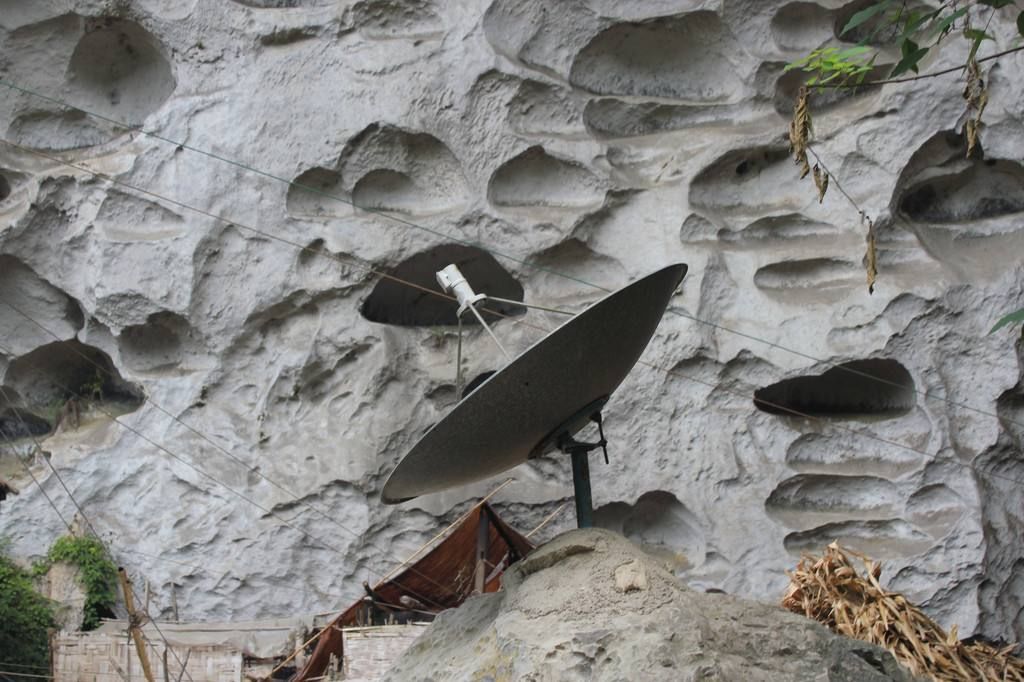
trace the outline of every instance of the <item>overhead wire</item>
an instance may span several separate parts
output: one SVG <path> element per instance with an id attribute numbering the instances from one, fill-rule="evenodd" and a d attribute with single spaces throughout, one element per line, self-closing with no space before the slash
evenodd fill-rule
<path id="1" fill-rule="evenodd" d="M 255 174 L 352 207 L 370 214 L 462 244 L 479 248 L 493 255 L 531 269 L 548 273 L 609 294 L 611 290 L 578 277 L 561 272 L 497 250 L 479 242 L 465 239 L 406 219 L 381 209 L 359 206 L 353 201 L 328 191 L 289 179 L 207 150 L 147 130 L 141 125 L 133 125 L 44 94 L 1 78 L 0 84 L 10 89 L 81 113 L 121 128 L 227 164 Z M 723 331 L 814 362 L 820 365 L 894 387 L 911 390 L 916 395 L 929 400 L 944 402 L 953 406 L 1007 422 L 1023 428 L 1024 424 L 977 407 L 886 379 L 841 363 L 835 363 L 763 338 L 716 323 L 673 308 L 669 313 L 718 330 Z M 21 147 L 27 151 L 35 150 Z"/>
<path id="2" fill-rule="evenodd" d="M 379 273 L 400 284 L 411 287 L 434 296 L 438 296 L 451 300 L 455 298 L 435 290 L 416 284 L 382 271 L 351 256 L 343 256 L 308 247 L 256 228 L 218 216 L 176 200 L 164 197 L 157 193 L 137 187 L 93 170 L 8 141 L 0 139 L 0 141 L 59 163 L 110 181 L 157 198 L 164 199 L 174 205 L 212 217 L 276 241 L 291 245 L 296 248 L 345 263 L 367 268 L 371 272 Z M 827 420 L 763 398 L 758 398 L 757 403 L 767 406 L 789 415 L 828 425 L 835 429 L 915 452 L 929 459 L 948 461 L 986 476 L 1022 483 L 1014 478 L 986 470 L 981 470 L 970 463 L 966 463 L 954 458 L 942 458 L 910 446 L 863 431 L 837 424 L 831 420 Z M 684 374 L 673 368 L 666 368 L 650 365 L 656 369 L 697 383 L 706 385 L 739 395 L 746 400 L 750 396 Z M 549 330 L 522 319 L 513 319 L 514 322 L 545 332 Z M 512 317 L 496 310 L 486 310 L 490 314 L 504 318 Z M 870 378 L 881 379 L 855 370 L 852 372 Z M 885 381 L 901 388 L 907 388 L 902 384 Z M 760 340 L 755 337 L 743 334 L 753 340 Z M 991 414 L 995 419 L 1003 419 L 998 415 Z M 720 328 L 727 329 L 713 323 L 707 323 Z M 1009 423 L 1016 423 L 1011 420 L 1003 420 Z M 834 365 L 841 369 L 843 365 Z M 774 342 L 762 341 L 770 344 Z"/>
<path id="3" fill-rule="evenodd" d="M 115 565 L 119 564 L 107 544 L 98 533 L 88 516 L 68 487 L 52 462 L 43 453 L 42 457 L 77 510 L 83 521 L 88 527 L 91 533 L 97 540 L 110 561 Z M 41 445 L 24 420 L 19 410 L 14 410 L 15 414 L 22 427 L 29 435 L 39 453 L 43 452 Z M 157 623 L 143 605 L 143 611 L 166 646 L 170 647 L 165 636 Z M 38 480 L 33 475 L 32 479 L 39 485 L 40 489 L 63 521 L 64 519 L 50 497 L 46 494 Z M 171 652 L 184 673 L 189 678 L 190 682 L 194 682 L 184 665 L 172 648 Z M 0 384 L 0 394 L 7 404 L 12 404 L 6 390 Z M 138 596 L 129 581 L 127 585 L 128 590 L 138 601 Z M 0 350 L 10 355 L 9 351 L 0 346 Z M 72 526 L 68 524 L 69 532 L 73 532 Z M 144 632 L 142 638 L 146 638 Z"/>
<path id="4" fill-rule="evenodd" d="M 294 502 L 312 511 L 355 539 L 365 541 L 364 537 L 341 523 L 319 508 L 288 489 L 264 473 L 233 454 L 204 433 L 190 425 L 185 421 L 151 399 L 148 395 L 143 395 L 144 401 L 215 448 L 231 460 L 283 492 Z M 7 306 L 60 343 L 66 343 L 56 333 L 43 325 L 18 307 L 8 301 L 1 301 Z M 67 346 L 70 350 L 107 376 L 114 377 L 110 370 L 73 346 Z M 421 574 L 422 577 L 456 597 L 456 593 L 449 587 L 439 583 L 429 576 Z M 383 553 L 385 551 L 373 542 L 366 542 L 367 546 L 374 548 Z M 416 573 L 421 573 L 413 568 Z"/>
<path id="5" fill-rule="evenodd" d="M 200 213 L 254 232 L 266 238 L 288 244 L 296 248 L 346 263 L 364 267 L 385 274 L 371 265 L 361 263 L 355 258 L 348 256 L 343 257 L 316 249 L 309 248 L 237 221 L 230 221 L 225 218 L 168 198 L 90 169 L 40 153 L 7 140 L 0 140 L 17 147 L 27 152 L 41 156 L 57 163 L 77 169 L 139 191 L 145 194 L 168 201 L 173 205 Z M 990 477 L 1000 478 L 1020 483 L 1020 480 L 990 471 L 982 471 L 972 464 L 949 458 L 940 458 L 900 442 L 838 424 L 833 421 L 820 418 L 763 398 L 758 398 L 756 402 L 785 414 L 823 424 L 827 424 L 836 429 L 911 451 L 930 460 L 940 460 L 950 462 Z M 652 366 L 653 368 L 695 383 L 706 385 L 739 395 L 745 399 L 750 396 L 681 373 L 677 370 Z M 408 282 L 391 274 L 389 279 L 401 285 L 409 286 L 434 296 L 439 296 L 451 300 L 455 299 L 440 292 Z M 515 323 L 547 332 L 548 330 L 520 319 L 514 319 Z M 507 318 L 511 316 L 495 310 L 486 310 L 491 314 Z M 648 365 L 644 360 L 640 362 L 644 365 Z M 906 388 L 901 383 L 895 385 Z M 990 415 L 997 419 L 1001 419 L 996 415 Z M 878 378 L 865 374 L 869 378 Z"/>
<path id="6" fill-rule="evenodd" d="M 323 547 L 341 556 L 346 555 L 343 551 L 322 539 L 292 523 L 275 512 L 221 481 L 211 474 L 162 445 L 151 439 L 140 431 L 101 406 L 95 405 L 96 409 L 113 421 L 170 457 L 191 469 L 206 479 L 210 480 L 241 499 L 251 504 L 276 520 L 283 525 L 318 543 Z M 77 391 L 56 380 L 51 378 L 51 383 L 56 387 L 84 402 L 86 398 Z M 431 605 L 441 608 L 444 607 L 434 600 L 400 584 L 396 583 L 410 594 Z M 11 355 L 10 349 L 0 343 L 0 352 Z"/>
<path id="7" fill-rule="evenodd" d="M 364 268 L 370 273 L 431 295 L 454 301 L 454 297 L 395 276 L 353 257 L 342 257 L 297 243 L 235 221 L 231 221 L 217 215 L 116 179 L 83 166 L 76 165 L 0 138 L 4 143 L 50 160 L 153 197 L 175 206 L 187 209 L 236 227 L 294 247 L 306 252 L 328 257 L 343 264 Z M 214 447 L 224 455 L 283 492 L 299 504 L 313 511 L 354 538 L 361 539 L 361 535 L 346 527 L 328 514 L 283 486 L 256 468 L 244 462 L 208 436 L 185 422 L 147 396 L 143 399 L 171 419 Z M 0 301 L 57 341 L 64 342 L 57 334 L 8 301 Z M 70 347 L 72 351 L 109 376 L 110 371 L 77 349 Z M 411 570 L 454 596 L 456 592 L 413 568 Z M 497 316 L 496 311 L 483 307 L 484 312 Z M 372 547 L 381 550 L 372 543 L 367 543 Z"/>
<path id="8" fill-rule="evenodd" d="M 248 229 L 255 233 L 289 244 L 294 247 L 322 255 L 333 257 L 342 262 L 346 262 L 334 255 L 317 249 L 310 249 L 304 245 L 256 229 L 241 225 L 234 221 L 229 221 L 215 214 L 182 203 L 104 175 L 87 167 L 77 166 L 59 158 L 50 156 L 29 148 L 4 140 L 9 145 L 96 176 L 118 184 L 125 185 L 137 191 L 157 197 L 174 205 L 180 206 L 218 220 Z M 905 385 L 842 365 L 828 363 L 811 355 L 798 351 L 768 340 L 690 315 L 684 312 L 673 309 L 669 312 L 698 323 L 752 340 L 786 352 L 860 376 L 867 379 L 903 389 L 907 389 Z M 851 433 L 861 437 L 867 437 L 894 446 L 910 450 L 931 460 L 946 460 L 969 468 L 980 474 L 1002 478 L 1021 484 L 1021 481 L 989 471 L 981 471 L 972 465 L 952 458 L 942 458 L 904 444 L 829 422 L 831 426 Z M 179 145 L 191 150 L 291 185 L 348 204 L 354 205 L 340 197 L 279 177 L 199 149 L 183 145 Z M 928 399 L 939 400 L 951 405 L 969 410 L 1010 423 L 1016 423 L 998 415 L 984 411 L 969 405 L 913 388 L 914 393 Z M 746 399 L 747 395 L 711 382 L 707 382 L 681 373 L 673 368 L 665 368 L 644 361 L 640 363 L 685 379 L 741 396 Z M 484 248 L 493 254 L 522 264 L 532 268 L 546 271 L 604 291 L 609 290 L 576 277 L 569 276 L 543 267 L 535 266 L 523 260 Z M 480 247 L 481 245 L 454 237 L 393 216 L 387 213 L 370 209 L 362 209 L 371 213 L 375 213 L 415 228 L 426 230 L 453 240 Z M 439 295 L 452 299 L 438 292 L 400 279 L 387 272 L 360 263 L 361 267 L 365 267 L 372 273 L 396 281 L 400 284 L 422 290 L 432 295 Z M 826 420 L 780 405 L 759 398 L 758 402 L 794 416 L 821 422 Z M 155 407 L 230 456 L 226 450 L 197 430 L 181 421 L 161 407 Z M 124 126 L 130 129 L 167 142 L 174 143 L 174 141 L 130 126 Z M 65 103 L 54 100 L 64 106 L 75 108 Z M 317 508 L 310 505 L 310 508 L 322 514 Z M 354 262 L 356 258 L 350 258 L 349 263 Z M 122 124 L 111 119 L 107 119 L 114 123 Z M 287 489 L 281 488 L 284 492 L 288 493 Z M 10 85 L 1 81 L 2 84 Z"/>

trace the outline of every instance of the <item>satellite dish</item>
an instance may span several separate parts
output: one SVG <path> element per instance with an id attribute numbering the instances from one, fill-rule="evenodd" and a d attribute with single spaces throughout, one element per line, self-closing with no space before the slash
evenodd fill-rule
<path id="1" fill-rule="evenodd" d="M 684 263 L 663 268 L 604 297 L 544 337 L 462 399 L 412 447 L 388 478 L 382 492 L 383 503 L 397 504 L 419 496 L 484 479 L 557 449 L 572 455 L 578 523 L 582 528 L 591 524 L 588 451 L 607 445 L 602 433 L 597 443 L 580 443 L 572 437 L 593 420 L 600 426 L 600 410 L 631 370 L 650 341 L 672 295 L 688 269 Z M 442 285 L 450 284 L 465 308 L 470 308 L 484 296 L 473 293 L 463 281 L 450 276 L 446 269 L 437 276 Z"/>

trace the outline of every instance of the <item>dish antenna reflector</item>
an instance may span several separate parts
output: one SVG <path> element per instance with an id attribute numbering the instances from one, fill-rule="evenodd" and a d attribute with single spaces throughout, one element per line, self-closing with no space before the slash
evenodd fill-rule
<path id="1" fill-rule="evenodd" d="M 657 271 L 606 296 L 558 327 L 461 399 L 443 419 L 427 431 L 402 459 L 383 486 L 382 501 L 393 505 L 423 495 L 488 478 L 556 449 L 572 457 L 577 520 L 580 528 L 593 525 L 588 452 L 601 447 L 607 453 L 601 418 L 601 409 L 640 358 L 687 270 L 686 264 L 676 264 Z M 439 284 L 459 301 L 459 316 L 469 309 L 498 342 L 474 306 L 489 297 L 476 293 L 453 264 L 436 273 Z M 599 441 L 579 442 L 574 436 L 592 421 L 598 425 Z"/>

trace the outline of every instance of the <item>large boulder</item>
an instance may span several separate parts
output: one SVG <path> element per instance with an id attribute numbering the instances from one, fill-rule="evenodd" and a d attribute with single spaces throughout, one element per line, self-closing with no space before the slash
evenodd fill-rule
<path id="1" fill-rule="evenodd" d="M 885 651 L 872 645 L 836 635 L 814 622 L 774 606 L 719 593 L 695 592 L 679 582 L 663 563 L 618 534 L 600 528 L 565 532 L 507 571 L 503 591 L 473 598 L 457 609 L 444 612 L 387 674 L 389 680 L 770 680 L 869 681 L 914 679 Z"/>

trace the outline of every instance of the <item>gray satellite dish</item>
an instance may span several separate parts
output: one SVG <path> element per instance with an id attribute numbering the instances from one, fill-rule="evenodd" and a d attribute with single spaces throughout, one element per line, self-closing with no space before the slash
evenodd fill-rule
<path id="1" fill-rule="evenodd" d="M 557 449 L 572 455 L 578 525 L 591 526 L 591 511 L 588 451 L 607 445 L 602 432 L 597 443 L 580 443 L 572 437 L 593 420 L 600 426 L 600 410 L 632 369 L 649 342 L 688 266 L 679 263 L 659 270 L 601 299 L 560 326 L 474 389 L 416 443 L 391 474 L 382 491 L 382 501 L 393 505 L 416 497 L 484 479 Z M 482 297 L 467 289 L 467 305 Z"/>

